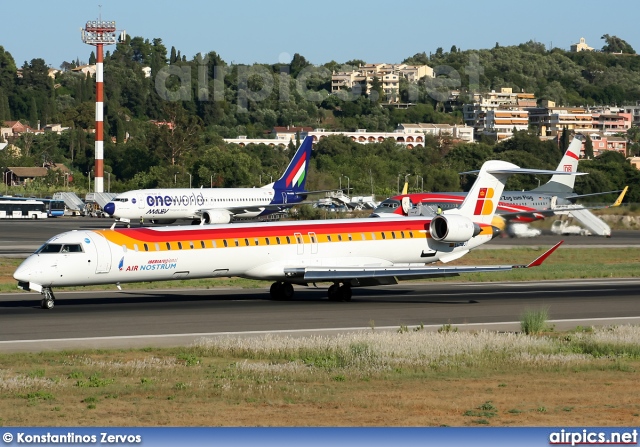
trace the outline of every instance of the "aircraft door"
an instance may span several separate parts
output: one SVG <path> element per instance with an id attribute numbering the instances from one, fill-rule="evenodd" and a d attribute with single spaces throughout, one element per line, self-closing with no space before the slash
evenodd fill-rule
<path id="1" fill-rule="evenodd" d="M 111 266 L 111 251 L 109 242 L 100 234 L 95 233 L 88 237 L 93 244 L 96 251 L 97 259 L 96 269 L 96 273 L 109 273 Z"/>
<path id="2" fill-rule="evenodd" d="M 557 205 L 557 201 L 558 197 L 556 196 L 552 196 L 550 205 L 551 209 L 555 209 Z"/>
<path id="3" fill-rule="evenodd" d="M 402 210 L 404 215 L 407 215 L 409 211 L 411 208 L 411 202 L 409 197 L 406 196 L 402 198 Z"/>
<path id="4" fill-rule="evenodd" d="M 288 202 L 288 197 L 286 192 L 282 192 L 282 202 L 283 204 L 287 204 Z"/>
<path id="5" fill-rule="evenodd" d="M 296 240 L 297 250 L 297 254 L 300 255 L 304 254 L 304 242 L 301 233 L 294 233 L 294 236 Z"/>
<path id="6" fill-rule="evenodd" d="M 137 196 L 138 208 L 143 209 L 145 206 L 145 200 L 146 200 L 144 195 L 139 195 Z"/>
<path id="7" fill-rule="evenodd" d="M 313 254 L 317 254 L 318 252 L 318 246 L 317 237 L 315 232 L 309 232 L 308 235 L 309 235 L 310 245 L 310 253 Z"/>

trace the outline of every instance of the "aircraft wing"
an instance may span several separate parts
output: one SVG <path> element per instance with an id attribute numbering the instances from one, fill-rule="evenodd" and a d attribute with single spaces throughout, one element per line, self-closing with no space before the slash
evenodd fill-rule
<path id="1" fill-rule="evenodd" d="M 573 195 L 562 197 L 563 199 L 567 200 L 574 201 L 580 198 L 596 196 L 616 193 L 620 193 L 623 198 L 628 188 L 628 186 L 624 188 L 626 189 L 620 190 L 616 190 L 604 192 L 586 194 L 578 195 Z M 621 203 L 621 198 L 620 201 Z"/>
<path id="2" fill-rule="evenodd" d="M 462 266 L 438 267 L 417 266 L 413 267 L 406 266 L 378 267 L 310 267 L 285 269 L 285 275 L 293 277 L 303 277 L 305 281 L 310 283 L 317 282 L 348 281 L 353 286 L 365 286 L 395 284 L 399 281 L 404 280 L 457 276 L 462 273 L 473 273 L 507 271 L 515 269 L 536 267 L 542 264 L 564 241 L 560 241 L 529 264 L 517 265 Z"/>

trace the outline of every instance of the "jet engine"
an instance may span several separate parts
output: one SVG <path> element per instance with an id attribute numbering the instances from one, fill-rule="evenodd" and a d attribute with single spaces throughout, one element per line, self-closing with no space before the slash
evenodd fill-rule
<path id="1" fill-rule="evenodd" d="M 223 224 L 230 223 L 231 219 L 231 213 L 226 210 L 206 210 L 202 212 L 201 220 L 206 224 Z"/>
<path id="2" fill-rule="evenodd" d="M 438 215 L 432 219 L 430 226 L 430 234 L 434 240 L 444 242 L 465 242 L 479 234 L 481 230 L 480 226 L 466 217 L 457 215 Z"/>

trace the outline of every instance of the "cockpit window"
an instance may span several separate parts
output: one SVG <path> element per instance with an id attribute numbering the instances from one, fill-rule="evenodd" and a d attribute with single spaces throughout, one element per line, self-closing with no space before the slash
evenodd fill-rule
<path id="1" fill-rule="evenodd" d="M 127 198 L 117 198 L 117 197 L 111 200 L 114 202 L 127 202 L 130 200 Z"/>
<path id="2" fill-rule="evenodd" d="M 61 251 L 62 245 L 63 244 L 45 244 L 35 253 L 58 253 Z"/>
<path id="3" fill-rule="evenodd" d="M 37 253 L 74 253 L 83 252 L 81 244 L 44 244 L 40 249 L 35 252 Z"/>

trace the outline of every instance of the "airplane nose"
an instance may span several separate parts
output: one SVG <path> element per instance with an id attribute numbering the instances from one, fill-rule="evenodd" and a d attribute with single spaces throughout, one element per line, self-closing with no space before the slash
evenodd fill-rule
<path id="1" fill-rule="evenodd" d="M 112 215 L 115 213 L 115 203 L 111 202 L 110 202 L 106 204 L 103 209 L 107 214 Z"/>
<path id="2" fill-rule="evenodd" d="M 14 279 L 20 282 L 29 282 L 31 278 L 31 270 L 28 266 L 27 268 L 23 262 L 17 269 L 16 269 L 13 275 Z"/>

